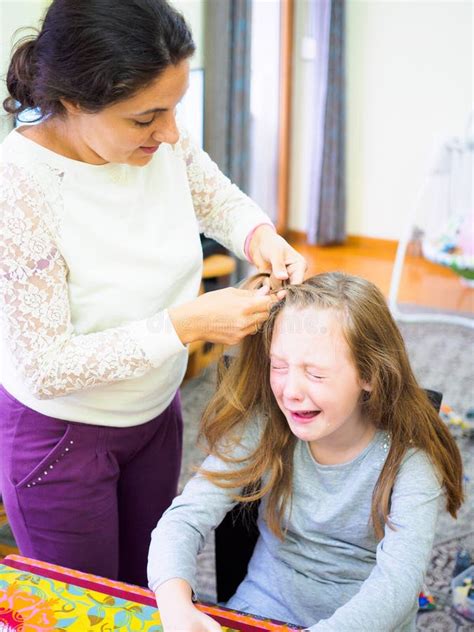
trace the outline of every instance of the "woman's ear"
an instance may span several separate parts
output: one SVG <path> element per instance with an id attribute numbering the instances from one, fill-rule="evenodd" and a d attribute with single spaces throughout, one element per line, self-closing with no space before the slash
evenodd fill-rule
<path id="1" fill-rule="evenodd" d="M 59 98 L 60 102 L 68 114 L 74 116 L 78 115 L 82 113 L 82 110 L 79 105 L 66 99 L 62 98 Z"/>

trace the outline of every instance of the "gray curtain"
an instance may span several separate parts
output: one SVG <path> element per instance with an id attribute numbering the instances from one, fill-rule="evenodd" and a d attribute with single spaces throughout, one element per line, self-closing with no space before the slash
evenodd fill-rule
<path id="1" fill-rule="evenodd" d="M 323 245 L 342 242 L 345 238 L 346 211 L 345 190 L 345 153 L 344 149 L 345 137 L 344 42 L 344 0 L 312 0 L 310 8 L 310 19 L 313 23 L 313 30 L 322 34 L 318 44 L 317 68 L 315 70 L 316 94 L 320 97 L 316 100 L 315 119 L 312 132 L 313 142 L 313 152 L 308 225 L 308 243 Z"/>
<path id="2" fill-rule="evenodd" d="M 206 5 L 205 32 L 205 113 L 204 146 L 206 150 L 228 177 L 243 190 L 247 192 L 249 179 L 250 137 L 250 66 L 251 26 L 251 0 L 207 0 Z"/>

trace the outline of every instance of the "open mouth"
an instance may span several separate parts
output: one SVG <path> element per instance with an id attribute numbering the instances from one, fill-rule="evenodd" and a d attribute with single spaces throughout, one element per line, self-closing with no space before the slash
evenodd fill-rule
<path id="1" fill-rule="evenodd" d="M 291 417 L 295 420 L 301 422 L 308 422 L 314 420 L 321 412 L 321 410 L 311 410 L 309 411 L 290 411 Z"/>

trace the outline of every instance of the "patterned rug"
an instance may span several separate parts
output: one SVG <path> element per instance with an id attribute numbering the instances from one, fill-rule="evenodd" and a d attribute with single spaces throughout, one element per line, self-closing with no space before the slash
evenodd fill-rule
<path id="1" fill-rule="evenodd" d="M 452 606 L 450 587 L 457 552 L 460 547 L 473 549 L 474 529 L 462 536 L 461 535 L 439 543 L 434 547 L 426 582 L 427 586 L 436 599 L 437 606 L 436 610 L 419 613 L 417 623 L 417 630 L 427 630 L 431 632 L 450 632 L 460 630 L 474 630 L 474 625 L 456 612 Z"/>

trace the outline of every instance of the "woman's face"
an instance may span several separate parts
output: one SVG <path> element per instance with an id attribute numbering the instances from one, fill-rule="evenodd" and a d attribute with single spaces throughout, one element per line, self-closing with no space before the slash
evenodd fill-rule
<path id="1" fill-rule="evenodd" d="M 162 143 L 174 144 L 179 140 L 179 134 L 175 118 L 176 107 L 187 91 L 189 80 L 189 62 L 185 60 L 178 64 L 168 66 L 157 79 L 131 97 L 107 107 L 96 113 L 88 113 L 66 106 L 68 111 L 68 124 L 71 124 L 71 131 L 75 136 L 75 144 L 81 160 L 94 164 L 115 163 L 124 163 L 135 166 L 145 166 Z"/>

